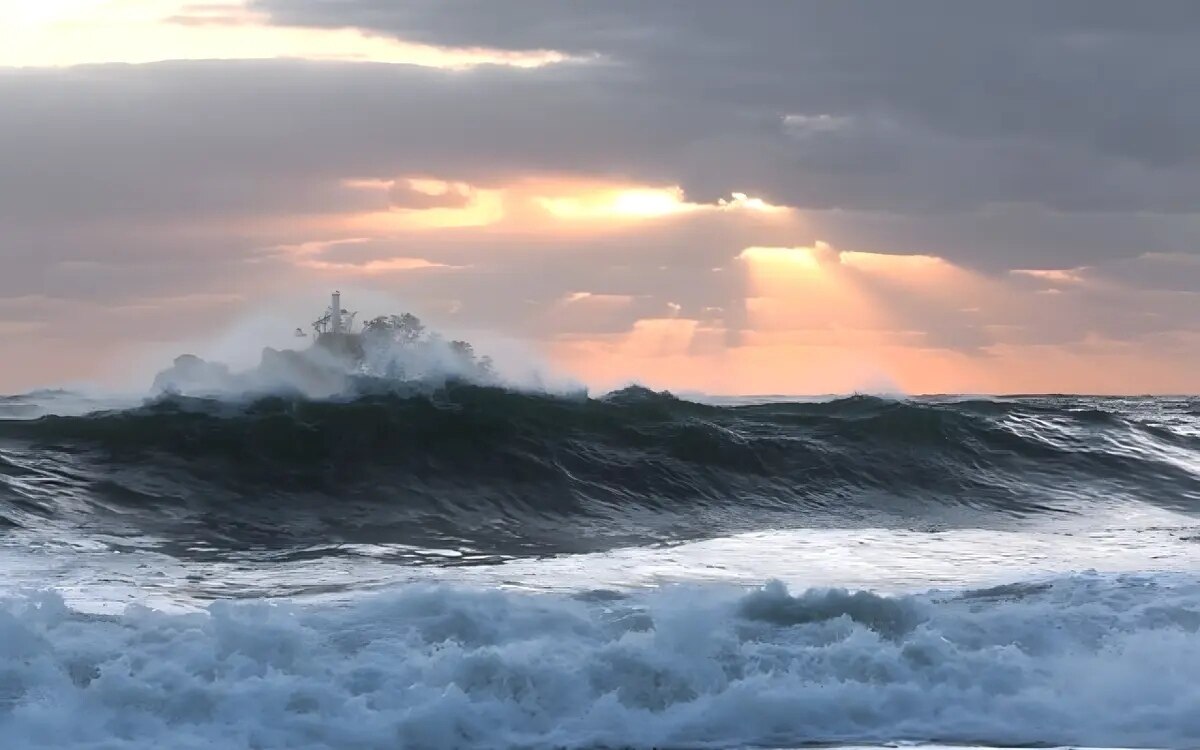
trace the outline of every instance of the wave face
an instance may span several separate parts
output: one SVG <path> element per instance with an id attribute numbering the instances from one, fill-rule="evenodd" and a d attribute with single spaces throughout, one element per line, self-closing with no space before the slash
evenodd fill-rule
<path id="1" fill-rule="evenodd" d="M 218 603 L 202 614 L 170 615 L 135 609 L 116 617 L 89 617 L 70 611 L 56 595 L 43 594 L 0 602 L 0 732 L 13 747 L 566 748 L 799 746 L 806 743 L 878 742 L 908 739 L 970 744 L 1195 747 L 1200 743 L 1200 637 L 1200 586 L 1197 582 L 1083 577 L 958 594 L 889 597 L 831 589 L 791 595 L 778 583 L 750 593 L 682 589 L 625 597 L 597 592 L 569 597 L 418 585 L 368 597 L 343 608 Z"/>
<path id="2" fill-rule="evenodd" d="M 1035 516 L 1085 514 L 1106 503 L 1143 503 L 1191 514 L 1200 510 L 1200 400 L 1126 399 L 889 400 L 864 396 L 813 403 L 701 404 L 632 387 L 601 399 L 550 397 L 453 383 L 430 394 L 367 388 L 353 398 L 321 400 L 276 396 L 240 402 L 167 396 L 133 408 L 80 415 L 0 420 L 0 518 L 11 527 L 74 524 L 113 535 L 187 540 L 180 548 L 349 542 L 465 546 L 487 554 L 515 555 L 589 551 L 779 526 L 995 526 Z"/>

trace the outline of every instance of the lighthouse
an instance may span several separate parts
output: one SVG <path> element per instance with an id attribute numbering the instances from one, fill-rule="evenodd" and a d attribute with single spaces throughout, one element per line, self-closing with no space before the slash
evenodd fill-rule
<path id="1" fill-rule="evenodd" d="M 354 332 L 356 313 L 343 309 L 340 291 L 334 291 L 331 295 L 330 305 L 323 316 L 311 324 L 315 335 L 314 345 L 354 360 L 360 360 L 362 356 L 361 336 Z"/>
<path id="2" fill-rule="evenodd" d="M 340 299 L 340 291 L 333 291 L 330 312 L 330 318 L 329 331 L 334 334 L 339 334 L 344 333 L 342 318 L 342 309 Z"/>

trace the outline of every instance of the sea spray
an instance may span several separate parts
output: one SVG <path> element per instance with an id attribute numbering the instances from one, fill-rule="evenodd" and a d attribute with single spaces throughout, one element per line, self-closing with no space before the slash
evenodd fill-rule
<path id="1" fill-rule="evenodd" d="M 217 603 L 203 613 L 168 615 L 134 607 L 114 618 L 80 615 L 47 592 L 4 601 L 0 608 L 0 730 L 13 746 L 147 748 L 151 747 L 528 748 L 797 746 L 810 743 L 916 740 L 963 743 L 1191 747 L 1200 742 L 1200 690 L 1194 677 L 1200 667 L 1200 585 L 1195 580 L 1074 576 L 1031 586 L 899 597 L 831 590 L 791 593 L 776 583 L 750 594 L 723 587 L 682 587 L 621 597 L 541 595 L 422 585 L 371 594 L 344 606 Z"/>

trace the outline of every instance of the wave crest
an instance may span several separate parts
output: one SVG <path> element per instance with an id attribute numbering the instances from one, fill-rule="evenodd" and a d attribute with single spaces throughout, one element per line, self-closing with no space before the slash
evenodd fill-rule
<path id="1" fill-rule="evenodd" d="M 990 524 L 1037 514 L 1079 512 L 1103 502 L 1144 502 L 1192 513 L 1200 507 L 1200 437 L 1126 413 L 1051 401 L 898 401 L 859 396 L 825 403 L 777 403 L 732 407 L 696 403 L 641 389 L 629 389 L 601 399 L 552 397 L 460 383 L 429 389 L 401 389 L 366 380 L 356 396 L 326 401 L 278 395 L 240 402 L 168 396 L 132 409 L 0 423 L 4 463 L 39 475 L 41 482 L 8 470 L 0 472 L 0 495 L 49 515 L 79 510 L 60 501 L 64 485 L 99 508 L 134 507 L 146 523 L 215 541 L 389 541 L 421 544 L 460 539 L 496 551 L 590 551 L 618 544 L 683 538 L 772 526 L 860 523 Z M 1 513 L 20 524 L 18 511 Z"/>

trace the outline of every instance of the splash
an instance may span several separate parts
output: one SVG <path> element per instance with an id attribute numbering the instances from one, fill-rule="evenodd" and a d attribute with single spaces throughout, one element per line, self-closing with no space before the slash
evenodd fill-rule
<path id="1" fill-rule="evenodd" d="M 527 367 L 521 372 L 506 364 L 500 368 L 491 354 L 478 354 L 473 344 L 463 340 L 452 340 L 431 329 L 412 313 L 378 316 L 366 321 L 356 330 L 354 313 L 342 308 L 340 293 L 334 292 L 330 307 L 312 326 L 312 337 L 301 328 L 296 328 L 295 337 L 312 343 L 304 349 L 263 348 L 257 365 L 239 371 L 222 362 L 209 361 L 190 353 L 176 357 L 171 367 L 155 375 L 152 392 L 188 396 L 260 396 L 266 394 L 296 394 L 315 399 L 358 394 L 366 382 L 375 390 L 385 383 L 437 387 L 450 381 L 533 390 L 550 390 L 551 384 L 561 390 L 583 390 L 580 386 L 541 376 L 540 369 Z"/>
<path id="2" fill-rule="evenodd" d="M 344 606 L 215 603 L 205 613 L 168 615 L 134 607 L 114 618 L 80 615 L 46 592 L 0 602 L 0 730 L 13 747 L 184 747 L 527 748 L 804 746 L 821 743 L 879 743 L 903 740 L 972 744 L 1194 747 L 1200 743 L 1196 673 L 1200 668 L 1200 588 L 1195 581 L 1079 576 L 973 592 L 892 597 L 839 590 L 790 593 L 778 583 L 750 593 L 718 587 L 688 587 L 641 594 L 539 595 L 418 584 L 368 596 Z"/>

